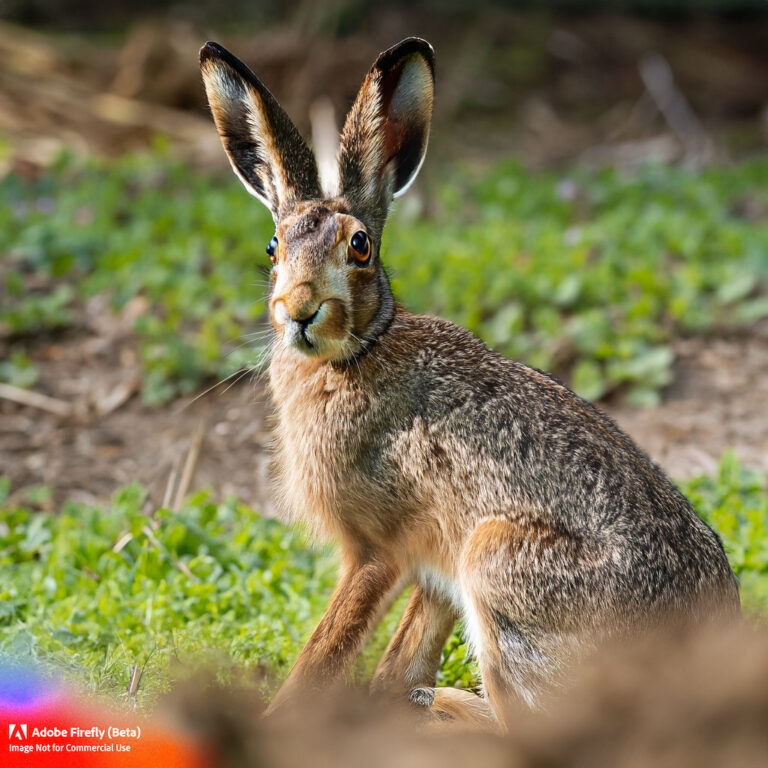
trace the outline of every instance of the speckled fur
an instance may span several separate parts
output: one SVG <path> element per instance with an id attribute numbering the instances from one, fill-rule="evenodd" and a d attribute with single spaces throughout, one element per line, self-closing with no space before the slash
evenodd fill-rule
<path id="1" fill-rule="evenodd" d="M 391 197 L 412 180 L 424 156 L 432 102 L 433 54 L 426 42 L 410 39 L 381 55 L 366 79 L 344 129 L 340 162 L 342 189 L 330 200 L 272 201 L 281 250 L 269 295 L 273 318 L 281 301 L 293 317 L 310 316 L 331 299 L 337 315 L 313 333 L 316 347 L 306 348 L 295 342 L 277 344 L 270 363 L 270 384 L 276 411 L 274 458 L 276 499 L 288 519 L 303 519 L 319 536 L 339 542 L 344 564 L 332 603 L 272 706 L 278 706 L 309 687 L 343 677 L 382 612 L 407 583 L 419 585 L 373 680 L 376 689 L 399 691 L 433 685 L 442 646 L 457 616 L 463 618 L 480 665 L 488 705 L 503 724 L 504 702 L 514 696 L 534 706 L 579 653 L 606 638 L 632 633 L 669 617 L 739 610 L 738 589 L 720 542 L 664 474 L 608 417 L 549 376 L 494 353 L 468 331 L 442 319 L 411 314 L 394 302 L 379 256 L 380 236 Z M 363 270 L 346 261 L 346 232 L 364 226 L 375 244 L 371 263 Z M 411 120 L 395 119 L 381 105 L 389 102 L 411 110 Z M 280 134 L 260 144 L 282 146 Z M 393 140 L 392 130 L 411 131 Z"/>

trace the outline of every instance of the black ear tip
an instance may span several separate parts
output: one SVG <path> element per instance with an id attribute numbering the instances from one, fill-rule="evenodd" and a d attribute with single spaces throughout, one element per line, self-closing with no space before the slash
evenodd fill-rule
<path id="1" fill-rule="evenodd" d="M 217 57 L 219 46 L 214 42 L 208 41 L 199 49 L 199 60 L 201 64 L 209 59 Z"/>
<path id="2" fill-rule="evenodd" d="M 434 47 L 425 39 L 417 37 L 409 37 L 402 41 L 399 45 L 407 44 L 420 52 L 427 57 L 434 59 Z"/>
<path id="3" fill-rule="evenodd" d="M 220 62 L 232 69 L 236 73 L 257 88 L 257 89 L 263 96 L 269 93 L 247 66 L 227 49 L 215 42 L 209 41 L 204 44 L 200 50 L 199 54 L 201 67 L 206 61 L 215 61 Z"/>
<path id="4" fill-rule="evenodd" d="M 238 65 L 242 67 L 245 66 L 237 57 L 232 55 L 224 46 L 209 40 L 200 50 L 200 63 L 213 59 L 220 59 L 233 66 Z"/>
<path id="5" fill-rule="evenodd" d="M 409 37 L 402 40 L 380 54 L 377 58 L 372 69 L 387 69 L 406 56 L 414 54 L 419 54 L 425 59 L 434 77 L 435 63 L 435 57 L 434 50 L 430 43 L 423 38 L 415 37 Z"/>

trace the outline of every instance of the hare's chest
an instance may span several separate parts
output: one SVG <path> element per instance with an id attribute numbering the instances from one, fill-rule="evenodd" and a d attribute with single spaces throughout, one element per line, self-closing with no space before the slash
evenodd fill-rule
<path id="1" fill-rule="evenodd" d="M 303 519 L 323 537 L 335 537 L 349 530 L 362 532 L 376 521 L 372 512 L 377 506 L 377 479 L 381 477 L 376 458 L 379 444 L 369 429 L 370 410 L 363 401 L 350 399 L 340 403 L 325 392 L 323 397 L 293 398 L 279 405 L 276 432 L 275 466 L 280 500 L 289 517 Z"/>
<path id="2" fill-rule="evenodd" d="M 294 396 L 280 407 L 278 413 L 278 429 L 285 447 L 296 459 L 308 478 L 317 480 L 321 477 L 338 481 L 347 474 L 354 471 L 362 456 L 367 452 L 373 436 L 370 426 L 371 418 L 371 409 L 362 397 L 345 396 L 331 392 L 323 392 L 320 396 L 308 397 Z"/>

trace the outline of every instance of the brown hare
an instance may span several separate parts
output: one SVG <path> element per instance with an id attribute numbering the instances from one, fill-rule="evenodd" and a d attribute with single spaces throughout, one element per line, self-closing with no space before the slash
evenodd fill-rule
<path id="1" fill-rule="evenodd" d="M 410 602 L 373 678 L 374 689 L 407 695 L 438 713 L 473 707 L 504 724 L 505 703 L 515 698 L 535 706 L 575 656 L 604 638 L 635 632 L 668 616 L 697 616 L 719 609 L 738 611 L 738 588 L 719 540 L 657 466 L 606 416 L 550 376 L 497 355 L 466 330 L 440 318 L 411 314 L 395 302 L 381 259 L 382 232 L 391 201 L 409 187 L 424 160 L 430 128 L 434 82 L 434 52 L 426 41 L 410 37 L 379 55 L 366 77 L 341 133 L 337 188 L 322 189 L 314 155 L 270 92 L 243 63 L 214 42 L 201 48 L 201 68 L 212 114 L 233 168 L 248 190 L 271 210 L 277 231 L 266 249 L 272 262 L 268 306 L 276 337 L 268 374 L 276 415 L 274 455 L 276 499 L 288 518 L 304 520 L 319 536 L 337 540 L 343 559 L 338 583 L 326 614 L 304 648 L 272 708 L 308 691 L 343 679 L 374 625 L 401 590 L 414 583 Z M 458 617 L 462 619 L 481 671 L 484 699 L 434 687 L 442 649 Z"/>

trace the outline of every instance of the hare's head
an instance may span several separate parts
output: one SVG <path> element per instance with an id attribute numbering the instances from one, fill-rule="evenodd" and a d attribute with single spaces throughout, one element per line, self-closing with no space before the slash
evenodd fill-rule
<path id="1" fill-rule="evenodd" d="M 243 63 L 215 43 L 205 44 L 200 53 L 203 78 L 214 119 L 233 169 L 249 191 L 269 208 L 275 221 L 275 236 L 266 248 L 273 266 L 270 279 L 269 308 L 272 321 L 285 346 L 324 360 L 351 359 L 382 331 L 391 318 L 394 303 L 380 260 L 381 235 L 391 200 L 404 192 L 416 176 L 426 152 L 433 101 L 434 65 L 433 52 L 428 42 L 410 37 L 380 55 L 368 72 L 341 134 L 337 189 L 321 189 L 315 157 L 291 121 L 268 90 Z"/>

